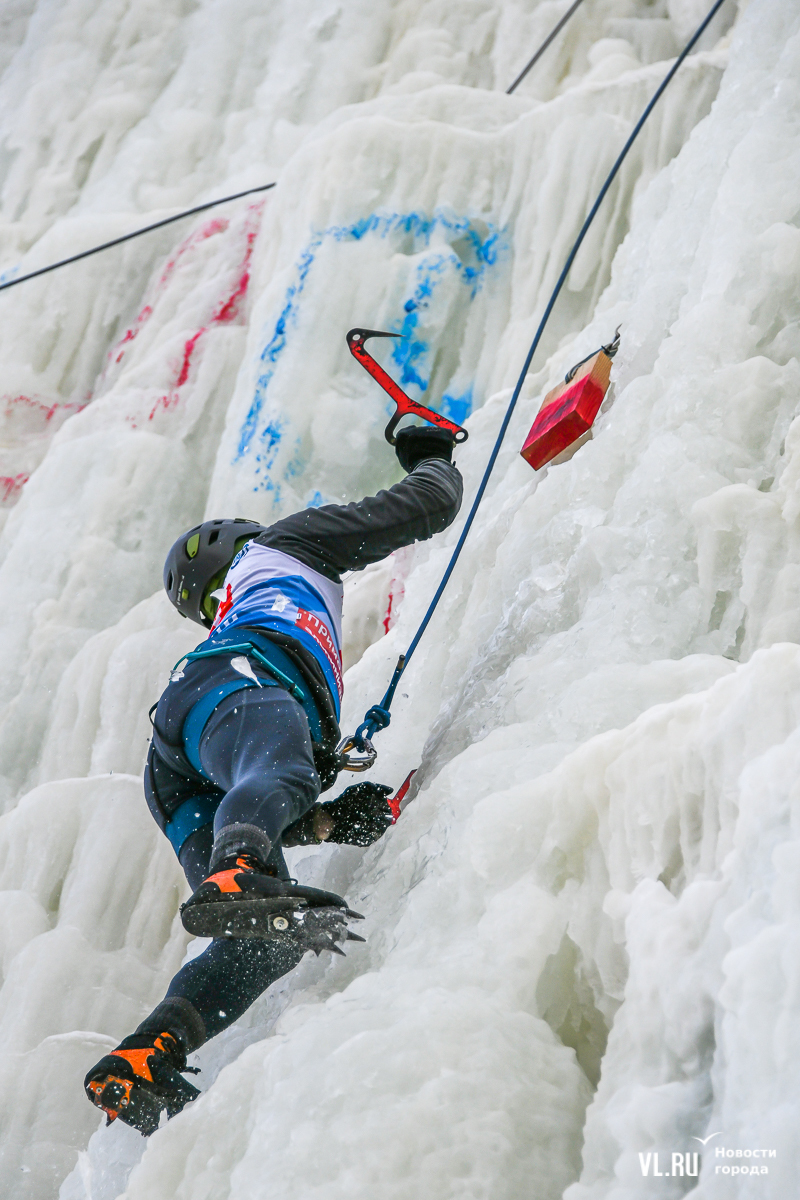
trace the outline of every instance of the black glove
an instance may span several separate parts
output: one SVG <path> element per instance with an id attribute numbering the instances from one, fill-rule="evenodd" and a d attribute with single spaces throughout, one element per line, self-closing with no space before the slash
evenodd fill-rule
<path id="1" fill-rule="evenodd" d="M 406 472 L 411 472 L 419 462 L 429 458 L 438 458 L 450 463 L 452 459 L 452 451 L 455 444 L 454 435 L 447 430 L 431 425 L 417 427 L 413 426 L 400 429 L 395 436 L 395 451 L 400 464 Z"/>
<path id="2" fill-rule="evenodd" d="M 386 798 L 394 790 L 390 787 L 369 782 L 363 782 L 348 787 L 335 801 L 319 805 L 316 811 L 320 814 L 333 819 L 333 827 L 326 840 L 334 843 L 367 846 L 378 840 L 392 824 L 392 813 Z"/>

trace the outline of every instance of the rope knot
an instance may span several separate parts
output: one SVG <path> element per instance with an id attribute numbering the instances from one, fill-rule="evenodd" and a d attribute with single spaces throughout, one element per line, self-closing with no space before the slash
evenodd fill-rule
<path id="1" fill-rule="evenodd" d="M 358 749 L 364 751 L 366 742 L 370 742 L 376 732 L 385 728 L 390 724 L 391 716 L 389 710 L 378 705 L 373 705 L 365 714 L 364 722 L 357 728 L 353 739 Z"/>

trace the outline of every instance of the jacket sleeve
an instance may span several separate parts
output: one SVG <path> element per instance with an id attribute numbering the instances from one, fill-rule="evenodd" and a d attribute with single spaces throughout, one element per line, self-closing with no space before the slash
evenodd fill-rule
<path id="1" fill-rule="evenodd" d="M 328 505 L 315 509 L 307 509 L 276 523 L 255 539 L 257 543 L 288 554 L 336 582 L 343 572 L 363 568 L 386 557 L 396 549 L 430 537 L 448 527 L 456 517 L 462 501 L 462 480 L 457 468 L 441 459 L 425 459 L 405 479 L 372 497 L 345 505 Z"/>

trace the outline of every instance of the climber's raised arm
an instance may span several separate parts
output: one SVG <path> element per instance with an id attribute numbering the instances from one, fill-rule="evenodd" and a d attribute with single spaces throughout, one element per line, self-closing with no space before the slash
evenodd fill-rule
<path id="1" fill-rule="evenodd" d="M 462 480 L 458 469 L 450 463 L 454 438 L 446 431 L 430 427 L 402 429 L 397 436 L 397 453 L 401 464 L 410 473 L 402 481 L 374 496 L 344 505 L 329 505 L 301 511 L 275 523 L 254 539 L 256 543 L 289 555 L 336 582 L 342 573 L 363 568 L 386 557 L 396 549 L 431 537 L 451 524 L 459 510 L 462 497 Z"/>

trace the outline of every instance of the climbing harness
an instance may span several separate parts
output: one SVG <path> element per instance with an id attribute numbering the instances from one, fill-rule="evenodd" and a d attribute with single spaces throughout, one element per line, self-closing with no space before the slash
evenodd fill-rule
<path id="1" fill-rule="evenodd" d="M 689 54 L 726 0 L 716 0 L 713 5 L 665 76 L 634 127 L 601 187 L 572 247 L 544 311 L 508 405 L 477 492 L 461 533 L 435 594 L 408 648 L 399 658 L 388 687 L 379 705 L 373 705 L 367 712 L 362 723 L 349 740 L 356 749 L 376 755 L 371 740 L 378 731 L 388 726 L 391 718 L 390 709 L 398 684 L 432 617 L 453 572 L 476 516 L 485 492 L 532 361 L 556 302 L 580 248 L 611 185 L 643 127 L 659 100 Z"/>
<path id="2" fill-rule="evenodd" d="M 0 283 L 0 291 L 16 286 L 21 283 L 50 272 L 69 264 L 78 261 L 162 227 L 225 203 L 274 188 L 276 183 L 272 182 L 196 206 L 94 247 L 23 275 Z"/>
<path id="3" fill-rule="evenodd" d="M 609 387 L 612 362 L 619 346 L 620 326 L 613 341 L 588 355 L 567 372 L 564 382 L 547 393 L 520 453 L 535 471 L 550 462 L 560 462 L 573 453 L 591 436 L 590 431 Z"/>
<path id="4" fill-rule="evenodd" d="M 584 1 L 582 0 L 574 0 L 574 2 L 558 22 L 511 85 L 506 91 L 506 94 L 512 94 L 570 19 Z"/>
<path id="5" fill-rule="evenodd" d="M 385 428 L 384 435 L 388 443 L 395 446 L 394 431 L 402 418 L 407 415 L 418 416 L 453 434 L 456 443 L 464 443 L 468 437 L 468 432 L 462 427 L 410 398 L 406 394 L 372 357 L 365 349 L 365 344 L 368 339 L 374 337 L 394 338 L 404 336 L 399 334 L 358 328 L 354 328 L 347 333 L 346 340 L 351 353 L 397 404 L 397 409 Z"/>
<path id="6" fill-rule="evenodd" d="M 178 661 L 173 668 L 173 673 L 182 662 L 190 662 L 220 655 L 237 654 L 255 658 L 265 670 L 293 696 L 301 705 L 305 703 L 307 698 L 301 688 L 264 656 L 251 642 L 232 644 L 226 643 L 217 647 L 185 654 Z M 248 682 L 244 686 L 252 686 L 252 682 Z"/>
<path id="7" fill-rule="evenodd" d="M 269 676 L 268 681 L 260 681 L 254 674 L 231 680 L 212 690 L 196 702 L 187 716 L 182 733 L 184 750 L 191 765 L 200 775 L 204 775 L 199 756 L 199 745 L 205 725 L 217 705 L 227 696 L 237 691 L 260 686 L 281 686 L 301 705 L 306 714 L 313 741 L 322 741 L 320 718 L 312 697 L 294 680 L 283 671 L 251 641 L 241 642 L 229 642 L 184 654 L 173 667 L 171 675 L 175 675 L 180 665 L 219 656 L 242 656 L 246 659 L 254 659 Z M 166 752 L 162 752 L 162 757 L 166 757 Z"/>

